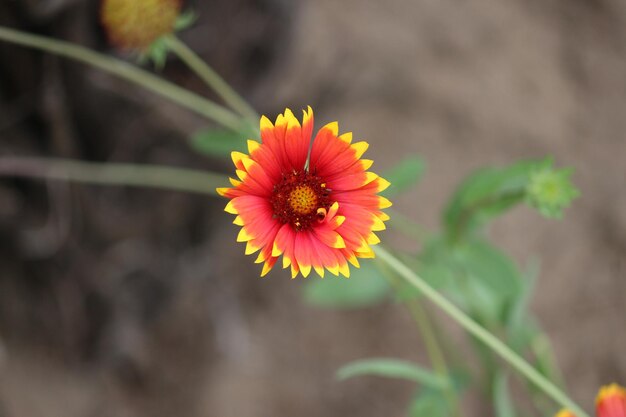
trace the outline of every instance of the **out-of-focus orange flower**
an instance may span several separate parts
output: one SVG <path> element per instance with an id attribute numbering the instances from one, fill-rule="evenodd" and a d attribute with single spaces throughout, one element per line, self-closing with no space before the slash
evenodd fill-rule
<path id="1" fill-rule="evenodd" d="M 557 417 L 576 417 L 575 415 L 568 410 L 566 409 L 562 409 L 554 416 Z"/>
<path id="2" fill-rule="evenodd" d="M 279 116 L 273 125 L 265 116 L 261 118 L 260 128 L 262 143 L 248 141 L 249 155 L 233 151 L 232 157 L 239 180 L 231 179 L 233 188 L 219 188 L 218 193 L 230 199 L 225 211 L 237 215 L 234 223 L 242 227 L 237 238 L 241 242 L 246 242 L 246 255 L 260 250 L 256 263 L 265 263 L 261 275 L 267 274 L 282 254 L 282 268 L 291 267 L 292 279 L 300 273 L 306 278 L 312 270 L 323 277 L 325 270 L 348 277 L 350 273 L 348 263 L 359 268 L 358 258 L 374 258 L 374 253 L 370 246 L 380 241 L 374 232 L 386 229 L 384 222 L 390 218 L 382 210 L 392 204 L 378 193 L 388 186 L 389 182 L 369 171 L 372 161 L 360 158 L 369 146 L 366 142 L 352 143 L 352 133 L 338 134 L 338 123 L 330 123 L 320 129 L 312 141 L 313 113 L 309 106 L 301 124 L 289 109 Z"/>
<path id="3" fill-rule="evenodd" d="M 600 389 L 596 399 L 596 417 L 626 417 L 626 389 L 614 383 L 610 385 L 604 386 Z M 565 408 L 555 415 L 555 417 L 577 417 Z"/>
<path id="4" fill-rule="evenodd" d="M 626 417 L 626 389 L 614 383 L 610 385 L 602 387 L 599 392 L 596 399 L 596 411 L 597 417 Z"/>
<path id="5" fill-rule="evenodd" d="M 144 51 L 158 38 L 172 32 L 181 9 L 181 0 L 103 0 L 101 6 L 101 20 L 110 42 L 121 49 Z"/>

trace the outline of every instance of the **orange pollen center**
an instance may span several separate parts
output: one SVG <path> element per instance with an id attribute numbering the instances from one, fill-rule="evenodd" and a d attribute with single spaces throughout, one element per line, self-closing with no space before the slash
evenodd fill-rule
<path id="1" fill-rule="evenodd" d="M 317 202 L 317 197 L 315 192 L 310 186 L 306 185 L 301 185 L 294 188 L 290 193 L 288 200 L 294 212 L 300 214 L 304 215 L 309 214 L 315 210 Z"/>
<path id="2" fill-rule="evenodd" d="M 327 188 L 321 178 L 307 171 L 294 171 L 283 175 L 281 182 L 275 185 L 271 198 L 274 217 L 284 224 L 289 223 L 297 231 L 310 229 L 314 223 L 323 221 L 329 208 L 332 204 L 330 197 L 331 190 Z"/>

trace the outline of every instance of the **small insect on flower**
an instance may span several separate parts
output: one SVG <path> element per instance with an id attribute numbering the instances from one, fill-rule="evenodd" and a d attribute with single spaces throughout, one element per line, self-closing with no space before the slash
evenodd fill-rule
<path id="1" fill-rule="evenodd" d="M 381 242 L 374 232 L 384 230 L 388 215 L 381 210 L 391 206 L 391 201 L 377 194 L 391 184 L 369 170 L 373 161 L 361 158 L 369 145 L 365 142 L 352 143 L 352 133 L 338 134 L 338 124 L 334 122 L 322 127 L 312 141 L 313 113 L 310 107 L 304 113 L 302 125 L 289 109 L 279 116 L 274 125 L 263 115 L 260 125 L 262 143 L 248 140 L 249 154 L 233 152 L 232 157 L 239 180 L 230 178 L 233 188 L 219 188 L 217 193 L 231 199 L 224 210 L 237 216 L 233 223 L 242 227 L 237 238 L 241 242 L 246 242 L 245 254 L 259 252 L 256 263 L 264 263 L 261 277 L 268 273 L 282 254 L 282 268 L 291 267 L 292 279 L 300 273 L 307 278 L 312 268 L 323 278 L 325 269 L 336 275 L 350 276 L 348 262 L 359 268 L 358 258 L 374 258 L 374 253 L 370 246 Z"/>
<path id="2" fill-rule="evenodd" d="M 101 9 L 101 20 L 110 42 L 120 49 L 143 51 L 150 47 L 152 43 L 162 36 L 173 32 L 176 21 L 179 16 L 181 8 L 181 0 L 102 0 Z"/>

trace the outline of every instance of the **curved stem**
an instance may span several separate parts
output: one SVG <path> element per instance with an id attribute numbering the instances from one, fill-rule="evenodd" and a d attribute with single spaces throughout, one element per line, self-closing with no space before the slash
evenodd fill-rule
<path id="1" fill-rule="evenodd" d="M 215 188 L 227 183 L 227 179 L 221 175 L 198 170 L 185 169 L 155 165 L 144 165 L 124 163 L 95 163 L 64 159 L 28 157 L 0 157 L 0 176 L 26 177 L 79 182 L 92 184 L 107 185 L 119 185 L 158 188 L 213 195 L 217 195 Z"/>
<path id="2" fill-rule="evenodd" d="M 175 54 L 210 87 L 232 108 L 251 121 L 258 122 L 259 116 L 255 110 L 214 70 L 183 42 L 172 34 L 165 37 L 165 40 L 170 50 Z"/>
<path id="3" fill-rule="evenodd" d="M 6 27 L 0 26 L 0 39 L 12 43 L 45 51 L 69 58 L 88 64 L 143 87 L 207 118 L 227 128 L 238 131 L 242 128 L 242 120 L 233 112 L 215 103 L 126 62 L 93 51 L 84 47 L 64 41 L 53 39 L 47 37 L 31 34 Z"/>
<path id="4" fill-rule="evenodd" d="M 587 413 L 554 384 L 545 377 L 511 349 L 484 328 L 469 317 L 461 310 L 449 301 L 414 272 L 387 251 L 378 245 L 375 249 L 378 256 L 410 284 L 417 289 L 472 335 L 481 341 L 519 372 L 559 404 L 570 410 L 579 417 L 589 417 Z"/>

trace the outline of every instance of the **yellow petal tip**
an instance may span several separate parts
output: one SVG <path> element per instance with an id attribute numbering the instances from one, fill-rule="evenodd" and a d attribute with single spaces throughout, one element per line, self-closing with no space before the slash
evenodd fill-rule
<path id="1" fill-rule="evenodd" d="M 379 204 L 379 208 L 382 209 L 388 208 L 392 206 L 392 202 L 386 198 L 381 196 L 378 196 Z"/>
<path id="2" fill-rule="evenodd" d="M 253 236 L 249 235 L 245 228 L 243 227 L 242 227 L 239 232 L 237 238 L 237 242 L 246 242 L 253 239 Z"/>
<path id="3" fill-rule="evenodd" d="M 230 201 L 229 201 L 224 209 L 224 211 L 225 211 L 231 214 L 238 214 L 238 212 L 235 208 L 232 200 Z"/>
<path id="4" fill-rule="evenodd" d="M 363 141 L 355 143 L 351 145 L 351 147 L 355 152 L 356 153 L 355 157 L 358 159 L 365 153 L 369 146 L 368 142 Z"/>

